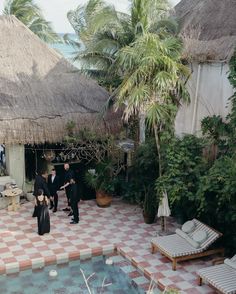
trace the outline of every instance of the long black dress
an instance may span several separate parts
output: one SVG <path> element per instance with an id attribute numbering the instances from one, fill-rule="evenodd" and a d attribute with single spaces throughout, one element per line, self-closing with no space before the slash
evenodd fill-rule
<path id="1" fill-rule="evenodd" d="M 36 196 L 37 206 L 37 211 L 38 229 L 38 234 L 41 235 L 45 234 L 50 232 L 50 222 L 49 211 L 48 206 L 46 201 L 46 197 L 45 195 L 42 201 L 39 201 L 38 196 Z"/>

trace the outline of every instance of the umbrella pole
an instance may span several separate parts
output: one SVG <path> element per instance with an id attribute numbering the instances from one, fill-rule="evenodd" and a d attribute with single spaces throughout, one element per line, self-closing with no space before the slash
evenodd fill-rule
<path id="1" fill-rule="evenodd" d="M 165 216 L 161 216 L 161 230 L 162 232 L 166 232 L 167 230 L 167 218 Z"/>
<path id="2" fill-rule="evenodd" d="M 165 217 L 163 216 L 161 216 L 161 231 L 164 232 L 165 230 Z"/>

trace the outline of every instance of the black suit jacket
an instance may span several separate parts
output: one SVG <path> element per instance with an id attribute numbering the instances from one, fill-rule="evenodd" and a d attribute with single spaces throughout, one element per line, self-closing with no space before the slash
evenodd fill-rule
<path id="1" fill-rule="evenodd" d="M 56 175 L 53 182 L 52 181 L 52 177 L 51 173 L 48 177 L 48 186 L 50 193 L 51 196 L 54 196 L 56 194 L 60 187 L 60 180 L 59 176 Z"/>
<path id="2" fill-rule="evenodd" d="M 37 196 L 39 188 L 40 189 L 42 189 L 44 193 L 47 197 L 50 197 L 50 192 L 48 188 L 48 186 L 46 180 L 43 176 L 39 175 L 36 175 L 34 185 L 34 191 L 33 195 L 36 196 Z"/>
<path id="3" fill-rule="evenodd" d="M 74 184 L 70 184 L 71 188 L 70 186 L 71 189 L 70 194 L 70 200 L 73 202 L 79 202 L 80 200 L 80 196 L 78 191 L 78 187 L 76 183 Z"/>

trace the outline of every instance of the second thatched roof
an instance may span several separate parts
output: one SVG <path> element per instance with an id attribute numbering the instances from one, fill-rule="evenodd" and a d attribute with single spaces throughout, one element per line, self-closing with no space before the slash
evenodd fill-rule
<path id="1" fill-rule="evenodd" d="M 0 143 L 12 144 L 17 143 L 31 143 L 58 142 L 62 140 L 67 133 L 66 126 L 68 122 L 74 121 L 78 129 L 85 127 L 99 132 L 103 132 L 114 129 L 119 120 L 110 114 L 104 118 L 101 117 L 101 113 L 109 96 L 107 92 L 99 86 L 91 79 L 85 77 L 77 72 L 73 66 L 54 50 L 50 48 L 44 43 L 19 21 L 13 16 L 0 16 Z"/>
<path id="2" fill-rule="evenodd" d="M 185 48 L 184 57 L 191 60 L 196 60 L 200 62 L 209 61 L 228 61 L 232 56 L 236 46 L 236 0 L 183 0 L 175 6 L 175 16 L 180 23 L 182 36 L 183 36 Z"/>

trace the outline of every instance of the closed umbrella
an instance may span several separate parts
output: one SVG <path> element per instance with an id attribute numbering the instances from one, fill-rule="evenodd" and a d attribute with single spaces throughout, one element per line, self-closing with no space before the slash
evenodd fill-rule
<path id="1" fill-rule="evenodd" d="M 169 206 L 168 200 L 167 193 L 165 190 L 163 193 L 163 196 L 161 200 L 160 204 L 158 208 L 158 217 L 161 217 L 162 225 L 162 231 L 166 231 L 166 217 L 170 216 L 171 212 Z"/>

